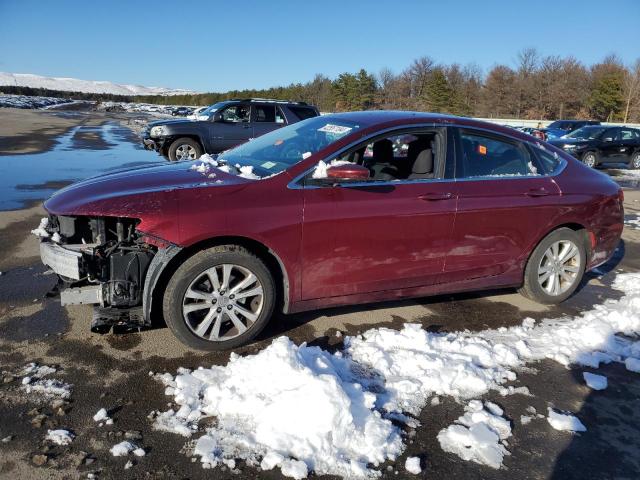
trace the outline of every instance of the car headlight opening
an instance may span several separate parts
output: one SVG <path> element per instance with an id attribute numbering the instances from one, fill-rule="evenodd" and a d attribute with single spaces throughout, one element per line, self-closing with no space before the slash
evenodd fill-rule
<path id="1" fill-rule="evenodd" d="M 155 126 L 150 129 L 150 136 L 153 137 L 159 137 L 164 135 L 165 131 L 163 126 Z"/>

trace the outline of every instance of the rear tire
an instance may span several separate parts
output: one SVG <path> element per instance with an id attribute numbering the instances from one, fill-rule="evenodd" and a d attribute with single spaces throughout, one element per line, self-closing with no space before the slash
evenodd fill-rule
<path id="1" fill-rule="evenodd" d="M 196 140 L 187 137 L 183 137 L 175 140 L 169 147 L 168 152 L 169 160 L 173 161 L 190 160 L 194 160 L 200 157 L 203 152 L 201 146 Z"/>
<path id="2" fill-rule="evenodd" d="M 586 262 L 586 251 L 582 234 L 568 228 L 561 228 L 552 232 L 539 243 L 530 256 L 525 268 L 523 285 L 518 291 L 524 296 L 541 304 L 557 304 L 562 302 L 572 295 L 581 282 L 584 274 Z"/>
<path id="3" fill-rule="evenodd" d="M 180 265 L 169 281 L 163 297 L 163 313 L 167 325 L 181 342 L 194 349 L 212 351 L 231 349 L 248 343 L 260 333 L 271 317 L 274 309 L 276 289 L 273 278 L 268 269 L 260 259 L 244 248 L 236 245 L 222 245 L 198 252 Z"/>
<path id="4" fill-rule="evenodd" d="M 640 169 L 640 150 L 635 152 L 631 155 L 631 157 L 629 163 L 629 168 L 632 169 Z"/>
<path id="5" fill-rule="evenodd" d="M 587 166 L 591 168 L 595 168 L 598 164 L 598 157 L 596 153 L 591 151 L 590 152 L 586 152 L 582 157 L 582 162 Z"/>

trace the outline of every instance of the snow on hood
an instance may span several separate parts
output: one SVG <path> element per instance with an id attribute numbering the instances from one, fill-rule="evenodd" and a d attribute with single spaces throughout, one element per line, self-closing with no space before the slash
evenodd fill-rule
<path id="1" fill-rule="evenodd" d="M 506 384 L 517 380 L 516 370 L 531 362 L 552 359 L 564 365 L 581 365 L 597 368 L 601 363 L 624 362 L 633 370 L 640 361 L 640 343 L 632 338 L 640 332 L 640 273 L 618 274 L 613 286 L 625 294 L 618 300 L 609 300 L 578 316 L 547 319 L 538 323 L 525 318 L 521 326 L 476 332 L 432 333 L 415 324 L 407 324 L 399 331 L 386 328 L 372 329 L 359 336 L 345 338 L 345 350 L 333 353 L 303 344 L 297 347 L 287 337 L 280 337 L 259 353 L 243 357 L 232 354 L 228 365 L 194 370 L 180 369 L 175 377 L 167 373 L 157 376 L 166 385 L 165 394 L 173 398 L 179 409 L 156 414 L 155 427 L 189 437 L 197 433 L 200 420 L 209 416 L 217 419 L 196 441 L 193 453 L 200 457 L 204 466 L 235 465 L 237 458 L 266 469 L 280 467 L 283 474 L 301 478 L 309 471 L 351 478 L 372 478 L 380 475 L 378 468 L 384 461 L 397 459 L 405 447 L 401 430 L 388 420 L 403 422 L 411 429 L 420 424 L 410 415 L 417 415 L 437 395 L 446 395 L 458 400 L 476 400 L 468 404 L 467 411 L 453 426 L 443 430 L 440 439 L 444 449 L 497 468 L 508 453 L 505 440 L 511 433 L 510 424 L 498 406 L 476 399 L 493 389 L 504 395 L 529 391 L 525 388 Z M 580 427 L 577 422 L 550 411 L 549 421 L 559 426 Z M 507 417 L 515 418 L 517 412 L 507 412 Z M 472 446 L 473 452 L 466 452 L 465 444 Z"/>

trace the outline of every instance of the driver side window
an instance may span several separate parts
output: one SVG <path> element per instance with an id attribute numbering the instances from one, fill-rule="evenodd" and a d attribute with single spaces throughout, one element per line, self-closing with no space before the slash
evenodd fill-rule
<path id="1" fill-rule="evenodd" d="M 222 121 L 230 123 L 244 123 L 249 122 L 250 116 L 250 107 L 247 105 L 234 105 L 222 110 L 221 115 Z"/>
<path id="2" fill-rule="evenodd" d="M 427 132 L 397 134 L 377 139 L 366 144 L 362 144 L 348 151 L 333 161 L 355 163 L 366 167 L 370 172 L 370 181 L 377 182 L 429 179 L 438 178 L 438 166 L 443 148 L 444 142 L 441 138 L 442 133 L 433 131 Z"/>

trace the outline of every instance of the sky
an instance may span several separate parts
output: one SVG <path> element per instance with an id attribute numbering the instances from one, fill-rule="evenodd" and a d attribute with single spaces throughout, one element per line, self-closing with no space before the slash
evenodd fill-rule
<path id="1" fill-rule="evenodd" d="M 272 0 L 210 1 L 118 0 L 97 2 L 69 0 L 44 1 L 26 0 L 0 0 L 0 71 L 80 78 L 84 80 L 105 80 L 121 83 L 189 89 L 201 92 L 276 86 L 309 81 L 317 72 L 332 78 L 343 72 L 354 72 L 362 68 L 375 73 L 385 66 L 398 73 L 415 59 L 425 55 L 444 63 L 476 63 L 485 71 L 497 63 L 514 64 L 518 51 L 533 46 L 543 55 L 573 56 L 587 64 L 598 62 L 609 53 L 615 53 L 628 65 L 640 57 L 640 0 L 541 0 L 537 1 L 469 0 L 339 0 L 304 1 Z"/>

